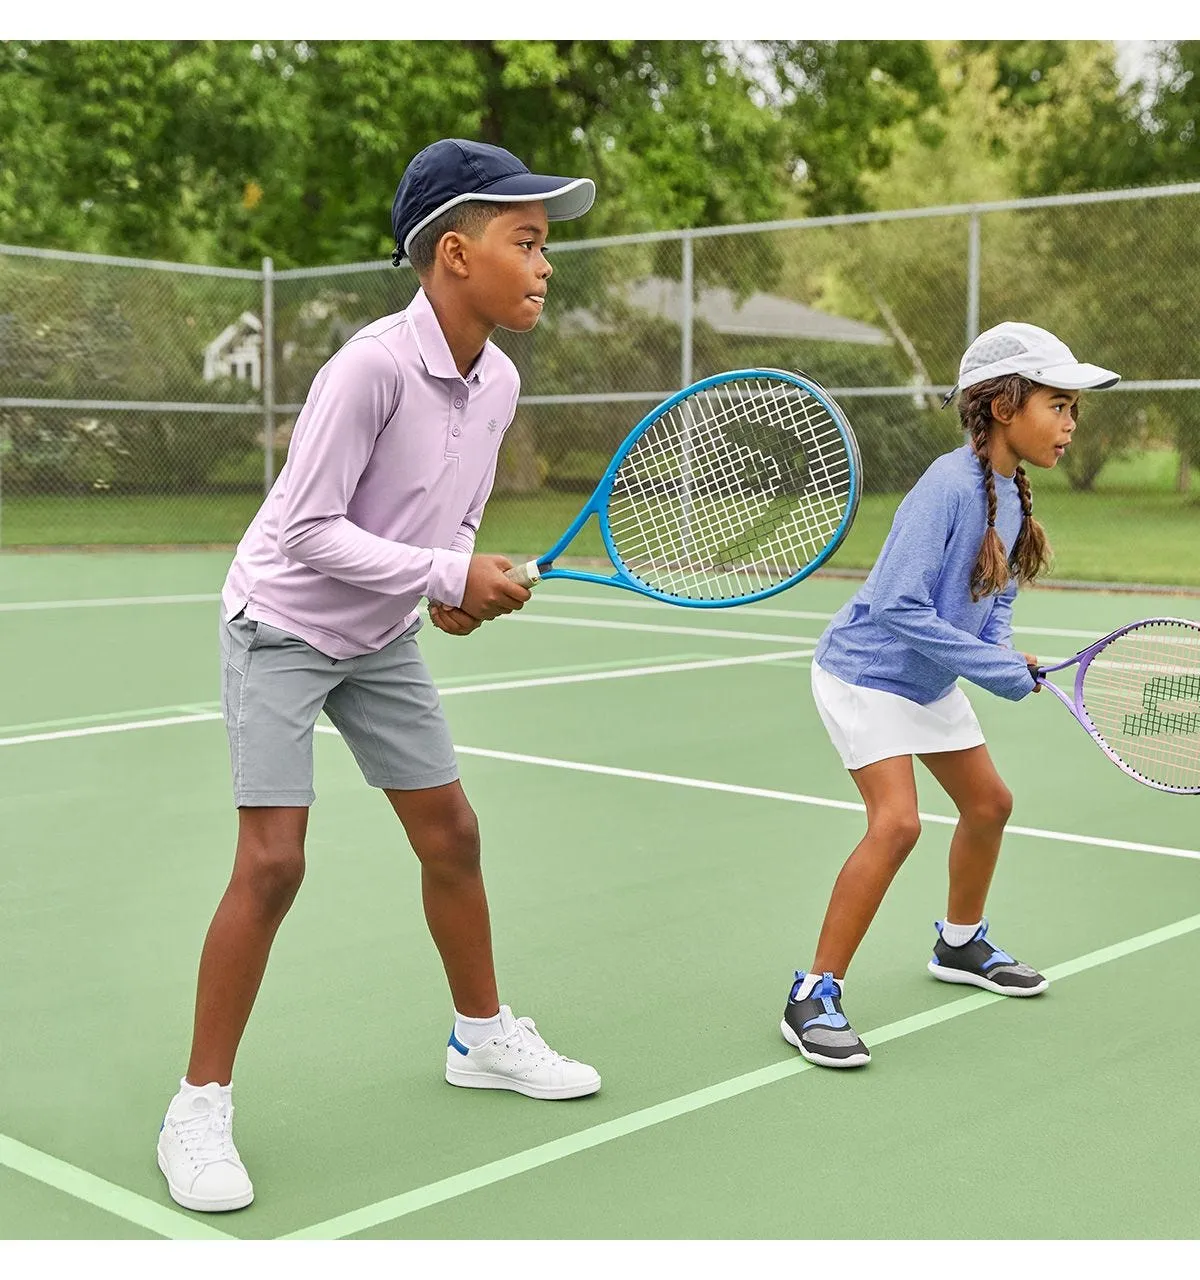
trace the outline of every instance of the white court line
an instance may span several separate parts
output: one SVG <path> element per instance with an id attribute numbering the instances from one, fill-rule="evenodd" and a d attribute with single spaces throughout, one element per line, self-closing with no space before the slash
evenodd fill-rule
<path id="1" fill-rule="evenodd" d="M 662 610 L 671 606 L 663 602 L 638 599 L 631 593 L 617 593 L 612 595 L 629 595 L 629 599 L 619 598 L 614 599 L 568 594 L 548 594 L 538 598 L 538 602 L 544 604 L 581 604 L 612 608 L 625 608 Z M 737 606 L 740 614 L 796 620 L 830 621 L 835 613 L 784 609 L 754 604 L 745 606 Z M 1098 632 L 1047 627 L 1013 626 L 1014 633 L 1094 640 L 1100 637 Z"/>
<path id="2" fill-rule="evenodd" d="M 690 671 L 772 662 L 811 657 L 811 650 L 798 649 L 744 657 L 715 659 L 653 665 L 608 671 L 524 679 L 445 688 L 438 690 L 441 696 L 581 683 L 673 672 Z"/>
<path id="3" fill-rule="evenodd" d="M 864 805 L 858 803 L 712 781 L 477 748 L 456 746 L 459 753 L 522 763 L 627 778 L 865 813 Z M 458 694 L 634 677 L 678 671 L 793 660 L 806 656 L 801 650 L 727 659 L 717 659 L 651 667 L 642 666 L 614 672 L 599 672 L 442 689 L 441 696 Z M 194 714 L 0 738 L 0 747 L 95 736 L 144 729 L 217 721 L 222 718 L 220 712 L 201 712 Z M 1058 841 L 1195 859 L 1200 859 L 1200 851 L 1011 825 L 1005 829 L 1010 833 Z M 957 818 L 922 812 L 921 820 L 935 824 L 956 825 Z M 315 732 L 337 735 L 332 726 L 316 724 Z"/>
<path id="4" fill-rule="evenodd" d="M 116 1217 L 168 1239 L 235 1239 L 205 1220 L 216 1215 L 189 1215 L 181 1209 L 164 1205 L 97 1176 L 47 1153 L 0 1133 L 0 1167 L 6 1167 Z"/>
<path id="5" fill-rule="evenodd" d="M 443 697 L 463 694 L 637 677 L 648 675 L 781 661 L 809 656 L 808 649 L 736 657 L 638 666 L 607 671 L 597 671 L 441 688 L 438 693 Z M 104 734 L 217 720 L 221 719 L 220 712 L 200 712 L 193 714 L 110 724 L 100 724 L 51 732 L 35 733 L 0 738 L 0 747 L 23 745 L 30 743 L 96 736 Z M 337 732 L 326 726 L 317 725 L 318 731 Z"/>
<path id="6" fill-rule="evenodd" d="M 865 813 L 865 806 L 861 803 L 674 775 L 470 747 L 455 744 L 457 753 L 517 763 L 624 778 L 835 809 Z M 1005 828 L 1006 834 L 1016 834 L 1041 839 L 1200 860 L 1200 850 L 1112 839 L 1011 824 Z M 933 824 L 955 826 L 958 817 L 920 812 L 920 820 Z M 335 733 L 334 729 L 318 726 L 319 731 Z"/>
<path id="7" fill-rule="evenodd" d="M 105 725 L 98 725 L 73 729 L 0 738 L 0 747 L 18 746 L 32 743 L 98 736 L 106 734 L 218 720 L 222 718 L 220 712 L 212 712 L 156 719 L 152 719 Z"/>
<path id="8" fill-rule="evenodd" d="M 661 611 L 678 607 L 665 602 L 640 597 L 632 592 L 617 590 L 606 590 L 595 595 L 585 595 L 555 592 L 548 589 L 545 594 L 534 597 L 539 604 L 576 604 L 593 605 L 604 608 L 626 608 Z M 820 612 L 784 609 L 757 604 L 734 606 L 740 615 L 752 614 L 757 616 L 776 617 L 798 620 L 829 621 L 834 615 L 830 612 Z M 707 608 L 702 610 L 693 608 L 691 613 L 729 613 L 733 608 L 726 610 Z"/>
<path id="9" fill-rule="evenodd" d="M 100 607 L 151 606 L 174 604 L 213 603 L 220 599 L 219 594 L 182 594 L 173 595 L 17 602 L 0 602 L 0 613 L 11 612 Z M 635 599 L 632 592 L 629 599 L 548 593 L 537 598 L 539 604 L 583 604 L 591 606 L 663 610 L 673 607 L 663 602 Z M 752 615 L 798 620 L 829 621 L 834 613 L 783 609 L 753 605 L 738 607 Z M 1044 627 L 1014 626 L 1014 633 L 1095 640 L 1097 632 Z M 718 632 L 697 631 L 692 634 L 711 635 L 741 635 L 723 630 Z M 512 616 L 521 621 L 535 620 L 518 614 Z M 815 643 L 815 638 L 795 638 L 807 643 Z M 585 620 L 578 620 L 576 625 L 586 625 Z"/>
<path id="10" fill-rule="evenodd" d="M 507 621 L 519 623 L 584 627 L 591 629 L 615 630 L 713 638 L 741 639 L 775 643 L 815 645 L 820 637 L 740 631 L 720 628 L 702 628 L 687 626 L 663 625 L 607 621 L 566 617 L 550 617 L 528 616 L 523 613 L 508 615 Z"/>
<path id="11" fill-rule="evenodd" d="M 795 1054 L 769 1065 L 605 1121 L 499 1159 L 290 1233 L 283 1239 L 342 1239 L 528 1172 L 752 1091 L 819 1069 Z M 1045 975 L 1054 983 L 1200 930 L 1200 915 L 1194 915 L 1045 969 Z M 871 1046 L 894 1041 L 1009 999 L 1004 996 L 978 991 L 862 1034 Z M 779 1101 L 787 1107 L 812 1106 L 813 1102 L 791 1095 Z"/>
<path id="12" fill-rule="evenodd" d="M 220 598 L 218 594 L 185 594 L 139 597 L 120 597 L 66 600 L 15 602 L 0 602 L 0 613 L 11 612 L 108 607 L 141 606 L 151 606 L 172 604 L 213 603 Z"/>

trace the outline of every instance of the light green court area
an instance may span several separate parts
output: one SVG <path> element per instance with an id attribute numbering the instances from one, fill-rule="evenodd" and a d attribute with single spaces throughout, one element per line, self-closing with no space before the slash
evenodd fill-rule
<path id="1" fill-rule="evenodd" d="M 808 965 L 833 878 L 864 827 L 856 796 L 811 704 L 807 654 L 855 583 L 822 576 L 759 605 L 733 610 L 684 610 L 581 584 L 543 583 L 525 611 L 464 639 L 421 633 L 461 755 L 464 784 L 480 818 L 502 996 L 564 1052 L 595 1064 L 605 1080 L 598 1096 L 564 1104 L 451 1088 L 441 1077 L 452 1006 L 420 908 L 418 866 L 384 800 L 366 787 L 336 734 L 319 734 L 306 883 L 280 934 L 236 1070 L 237 1140 L 258 1192 L 249 1210 L 207 1218 L 174 1207 L 154 1160 L 155 1133 L 186 1062 L 199 947 L 231 865 L 235 823 L 218 699 L 217 600 L 227 553 L 0 557 L 0 914 L 0 1238 L 280 1237 L 453 1238 L 1195 1238 L 1190 1144 L 1200 1110 L 1187 1066 L 1200 1033 L 1193 977 L 1200 959 L 1200 799 L 1153 793 L 1117 771 L 1050 696 L 1013 704 L 970 692 L 1017 809 L 989 903 L 994 939 L 1055 978 L 1046 996 L 1018 1003 L 935 982 L 924 970 L 944 901 L 950 801 L 923 776 L 924 835 L 884 903 L 849 976 L 845 1006 L 875 1055 L 866 1071 L 840 1074 L 807 1067 L 777 1031 L 793 970 Z M 1017 601 L 1017 643 L 1044 658 L 1068 656 L 1114 626 L 1144 615 L 1197 615 L 1196 598 L 1031 590 Z"/>

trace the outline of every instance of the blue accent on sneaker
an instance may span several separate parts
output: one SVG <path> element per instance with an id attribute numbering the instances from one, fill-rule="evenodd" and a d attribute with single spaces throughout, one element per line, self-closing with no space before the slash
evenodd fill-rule
<path id="1" fill-rule="evenodd" d="M 464 1056 L 469 1053 L 469 1049 L 459 1041 L 452 1030 L 448 1042 L 448 1047 L 451 1047 Z"/>
<path id="2" fill-rule="evenodd" d="M 985 972 L 992 967 L 1002 964 L 1013 964 L 1017 963 L 1012 956 L 987 941 L 987 935 L 989 924 L 986 916 L 974 934 L 964 946 L 980 941 L 985 942 L 992 948 L 992 954 L 982 964 L 981 968 Z M 935 921 L 934 924 L 940 938 L 945 942 L 944 933 L 945 921 Z M 935 951 L 930 963 L 934 965 L 939 965 L 940 961 Z"/>
<path id="3" fill-rule="evenodd" d="M 844 1014 L 833 1012 L 827 1002 L 827 1012 L 809 1020 L 803 1024 L 802 1031 L 817 1025 L 827 1027 L 834 1030 L 842 1030 L 848 1028 L 850 1024 Z"/>
<path id="4" fill-rule="evenodd" d="M 831 972 L 822 973 L 821 982 L 812 988 L 807 998 L 822 1003 L 825 1012 L 819 1020 L 823 1021 L 824 1017 L 835 1018 L 844 1017 L 836 1008 L 833 1002 L 841 997 L 841 990 Z M 810 975 L 802 971 L 796 971 L 794 983 L 789 996 L 789 1001 L 795 1004 L 802 984 Z"/>

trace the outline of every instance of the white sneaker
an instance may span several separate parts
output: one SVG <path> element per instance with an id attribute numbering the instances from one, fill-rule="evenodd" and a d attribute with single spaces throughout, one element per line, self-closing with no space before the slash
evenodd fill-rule
<path id="1" fill-rule="evenodd" d="M 509 1089 L 536 1099 L 568 1099 L 593 1094 L 601 1088 L 601 1078 L 593 1067 L 562 1056 L 549 1047 L 538 1033 L 533 1020 L 527 1017 L 514 1018 L 508 1006 L 501 1006 L 500 1015 L 503 1033 L 476 1048 L 465 1047 L 452 1032 L 447 1049 L 446 1081 L 456 1086 L 489 1089 Z"/>
<path id="2" fill-rule="evenodd" d="M 229 1092 L 214 1082 L 185 1093 L 182 1088 L 170 1103 L 159 1134 L 157 1150 L 158 1166 L 166 1178 L 171 1198 L 186 1208 L 203 1212 L 223 1212 L 248 1206 L 254 1198 L 253 1187 L 232 1140 L 232 1105 Z"/>

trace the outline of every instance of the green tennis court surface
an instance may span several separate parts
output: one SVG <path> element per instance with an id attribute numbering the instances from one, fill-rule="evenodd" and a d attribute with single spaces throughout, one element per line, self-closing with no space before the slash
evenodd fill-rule
<path id="1" fill-rule="evenodd" d="M 865 1072 L 812 1070 L 781 1039 L 777 1026 L 793 969 L 807 965 L 835 874 L 863 828 L 855 791 L 821 729 L 807 685 L 814 640 L 855 583 L 822 577 L 762 604 L 735 610 L 684 610 L 579 585 L 543 584 L 524 613 L 458 640 L 425 628 L 422 647 L 444 693 L 468 793 L 481 819 L 502 996 L 562 1051 L 596 1064 L 605 1081 L 597 1097 L 559 1104 L 453 1089 L 440 1078 L 451 1003 L 420 909 L 417 864 L 384 800 L 366 787 L 340 738 L 320 733 L 306 885 L 281 931 L 235 1072 L 236 1137 L 258 1193 L 249 1210 L 206 1217 L 173 1206 L 154 1160 L 155 1133 L 187 1060 L 198 949 L 231 865 L 235 826 L 217 698 L 216 598 L 228 553 L 4 557 L 0 569 L 0 1099 L 0 1238 L 280 1237 L 475 1238 L 1193 1238 L 1196 1234 L 1190 1134 L 1200 1121 L 1189 1058 L 1200 1031 L 1193 979 L 1200 960 L 1200 800 L 1154 793 L 1120 774 L 1050 696 L 1011 705 L 972 689 L 972 699 L 1017 804 L 989 906 L 994 939 L 1055 978 L 1047 996 L 1022 1003 L 936 983 L 924 970 L 944 900 L 950 802 L 922 776 L 923 833 L 848 975 L 847 1008 L 875 1055 Z M 1043 659 L 1068 656 L 1117 624 L 1154 614 L 1196 615 L 1196 598 L 1029 591 L 1017 602 L 1018 643 Z M 799 1213 L 804 1188 L 820 1183 L 820 1214 Z"/>

